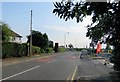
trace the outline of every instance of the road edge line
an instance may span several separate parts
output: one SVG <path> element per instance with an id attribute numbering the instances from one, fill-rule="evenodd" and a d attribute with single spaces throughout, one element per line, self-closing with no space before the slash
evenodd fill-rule
<path id="1" fill-rule="evenodd" d="M 14 77 L 18 75 L 20 75 L 26 72 L 30 71 L 39 67 L 41 66 L 35 66 L 37 67 L 33 67 L 29 69 L 16 74 L 12 75 L 1 80 L 0 81 L 0 82 L 4 80 L 6 80 L 10 78 Z"/>

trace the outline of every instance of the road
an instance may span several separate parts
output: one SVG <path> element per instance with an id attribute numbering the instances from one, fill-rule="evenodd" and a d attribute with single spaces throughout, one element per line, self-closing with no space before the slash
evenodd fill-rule
<path id="1" fill-rule="evenodd" d="M 36 59 L 35 60 L 27 61 L 20 63 L 15 64 L 6 66 L 3 66 L 2 71 L 2 75 L 3 81 L 6 80 L 67 80 L 65 81 L 72 80 L 79 80 L 84 78 L 84 79 L 89 77 L 89 80 L 92 77 L 99 77 L 99 76 L 107 74 L 113 70 L 112 68 L 105 66 L 100 62 L 98 60 L 94 60 L 90 58 L 86 55 L 84 55 L 82 59 L 79 58 L 80 54 L 80 52 L 66 52 L 64 53 L 57 53 L 54 55 L 50 55 L 49 57 Z"/>
<path id="2" fill-rule="evenodd" d="M 26 62 L 24 62 L 17 64 L 7 66 L 3 67 L 3 80 L 66 80 L 71 78 L 72 76 L 73 78 L 72 74 L 77 66 L 78 66 L 79 62 L 79 53 L 77 52 L 65 52 L 67 53 L 62 53 L 61 55 L 61 53 L 54 55 L 52 55 L 46 58 L 38 59 Z"/>

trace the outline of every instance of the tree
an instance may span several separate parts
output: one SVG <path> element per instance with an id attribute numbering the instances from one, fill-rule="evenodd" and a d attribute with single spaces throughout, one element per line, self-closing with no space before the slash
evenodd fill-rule
<path id="1" fill-rule="evenodd" d="M 70 47 L 68 48 L 73 48 L 73 45 L 71 44 L 67 45 Z"/>
<path id="2" fill-rule="evenodd" d="M 45 49 L 48 47 L 48 37 L 46 33 L 44 33 L 43 36 L 43 43 L 42 48 Z"/>
<path id="3" fill-rule="evenodd" d="M 68 2 L 64 0 L 64 1 L 54 3 L 55 9 L 53 10 L 53 14 L 54 12 L 56 16 L 57 14 L 59 18 L 60 16 L 60 18 L 65 20 L 66 22 L 69 18 L 70 19 L 76 18 L 76 20 L 78 23 L 83 21 L 83 18 L 87 16 L 88 15 L 92 15 L 92 22 L 91 24 L 87 26 L 88 30 L 87 34 L 85 35 L 88 37 L 92 39 L 97 42 L 100 41 L 101 41 L 102 38 L 104 38 L 104 43 L 106 43 L 108 42 L 109 44 L 114 46 L 112 61 L 114 63 L 114 67 L 115 71 L 119 71 L 120 73 L 120 32 L 119 34 L 120 30 L 119 28 L 120 24 L 120 1 L 118 2 L 112 2 L 114 3 L 107 2 L 109 3 L 105 2 L 82 2 L 84 1 L 76 2 L 76 3 L 73 1 Z M 97 23 L 96 24 L 96 25 L 93 24 Z"/>
<path id="4" fill-rule="evenodd" d="M 53 41 L 49 41 L 49 44 L 48 44 L 50 48 L 54 48 L 53 47 L 54 42 Z"/>
<path id="5" fill-rule="evenodd" d="M 12 34 L 10 30 L 10 26 L 9 28 L 8 24 L 4 23 L 5 22 L 0 22 L 0 26 L 2 29 L 2 41 L 4 42 L 8 42 L 10 39 L 10 37 Z"/>
<path id="6" fill-rule="evenodd" d="M 37 46 L 41 48 L 42 49 L 46 49 L 48 46 L 48 37 L 46 33 L 44 34 L 42 34 L 42 33 L 38 31 L 32 30 L 32 44 L 33 46 Z M 27 36 L 28 40 L 27 43 L 30 43 L 30 36 L 31 35 Z"/>
<path id="7" fill-rule="evenodd" d="M 106 49 L 111 50 L 110 44 L 108 42 L 106 48 Z"/>
<path id="8" fill-rule="evenodd" d="M 108 53 L 110 52 L 111 48 L 109 43 L 107 43 L 106 49 Z"/>

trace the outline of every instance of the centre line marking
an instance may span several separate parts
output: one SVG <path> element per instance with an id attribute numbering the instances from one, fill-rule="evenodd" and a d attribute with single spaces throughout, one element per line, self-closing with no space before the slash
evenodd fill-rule
<path id="1" fill-rule="evenodd" d="M 54 58 L 54 60 L 47 62 L 50 63 L 55 61 L 55 60 Z"/>
<path id="2" fill-rule="evenodd" d="M 35 67 L 34 67 L 24 71 L 13 75 L 5 78 L 1 80 L 0 81 L 7 80 L 8 79 L 16 76 L 24 73 L 30 71 L 39 67 L 41 66 L 37 66 Z"/>
<path id="3" fill-rule="evenodd" d="M 66 82 L 70 82 L 69 81 L 71 77 L 72 73 L 72 71 L 66 80 Z"/>
<path id="4" fill-rule="evenodd" d="M 71 80 L 71 82 L 74 80 L 77 69 L 77 66 L 76 66 L 73 74 Z"/>

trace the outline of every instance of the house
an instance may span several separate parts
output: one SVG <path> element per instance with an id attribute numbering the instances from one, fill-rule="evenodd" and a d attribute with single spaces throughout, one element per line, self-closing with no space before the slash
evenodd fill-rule
<path id="1" fill-rule="evenodd" d="M 1 35 L 0 35 L 2 38 L 2 40 L 0 42 L 11 42 L 22 43 L 22 39 L 21 41 L 22 36 L 15 32 L 16 31 L 11 30 L 9 26 L 7 26 L 9 25 L 5 23 L 0 21 L 0 27 L 2 28 L 0 28 L 2 31 Z M 9 39 L 8 40 L 8 38 L 9 38 Z"/>
<path id="2" fill-rule="evenodd" d="M 11 37 L 10 42 L 22 43 L 22 39 L 21 41 L 22 36 L 10 29 L 11 34 L 10 39 Z"/>

